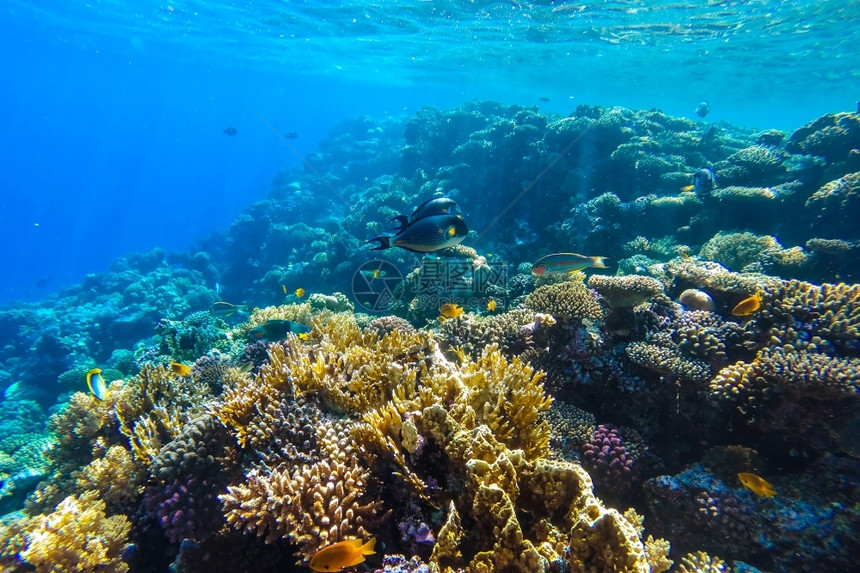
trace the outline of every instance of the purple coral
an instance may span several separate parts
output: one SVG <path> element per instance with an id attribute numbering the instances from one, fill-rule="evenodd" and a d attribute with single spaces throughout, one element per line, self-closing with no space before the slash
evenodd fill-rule
<path id="1" fill-rule="evenodd" d="M 199 539 L 206 536 L 206 531 L 211 520 L 212 508 L 218 505 L 207 481 L 191 478 L 184 482 L 176 480 L 164 486 L 151 485 L 146 488 L 143 503 L 150 516 L 156 520 L 172 543 L 177 543 L 185 539 Z"/>
<path id="2" fill-rule="evenodd" d="M 610 424 L 601 424 L 594 431 L 591 441 L 583 446 L 583 463 L 598 486 L 610 487 L 616 493 L 622 492 L 631 486 L 637 473 L 636 461 L 631 451 L 625 445 L 623 433 L 620 429 Z"/>

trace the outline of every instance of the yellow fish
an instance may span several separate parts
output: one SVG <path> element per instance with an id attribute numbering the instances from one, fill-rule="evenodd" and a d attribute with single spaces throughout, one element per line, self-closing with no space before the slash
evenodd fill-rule
<path id="1" fill-rule="evenodd" d="M 439 311 L 442 316 L 448 318 L 455 318 L 463 314 L 464 310 L 463 307 L 453 303 L 445 303 L 440 306 Z"/>
<path id="2" fill-rule="evenodd" d="M 751 491 L 760 497 L 773 497 L 776 493 L 774 486 L 762 478 L 754 474 L 745 472 L 737 473 L 739 479 L 743 486 Z"/>
<path id="3" fill-rule="evenodd" d="M 305 295 L 305 291 L 304 289 L 300 287 L 301 288 L 297 288 L 294 293 L 297 298 L 301 298 Z"/>
<path id="4" fill-rule="evenodd" d="M 339 571 L 346 567 L 354 566 L 365 561 L 365 556 L 375 554 L 374 550 L 375 538 L 371 538 L 367 543 L 362 545 L 361 539 L 344 540 L 326 547 L 317 552 L 310 561 L 309 566 L 313 571 L 322 572 Z"/>
<path id="5" fill-rule="evenodd" d="M 181 377 L 187 377 L 191 372 L 191 367 L 184 364 L 175 362 L 170 362 L 170 370 L 174 373 Z"/>
<path id="6" fill-rule="evenodd" d="M 759 310 L 761 306 L 762 298 L 760 293 L 756 293 L 756 294 L 741 301 L 732 310 L 732 315 L 737 316 L 748 316 L 753 314 Z"/>
<path id="7" fill-rule="evenodd" d="M 286 286 L 282 284 L 281 287 L 282 290 L 285 295 L 287 294 L 287 290 Z"/>
<path id="8" fill-rule="evenodd" d="M 487 303 L 487 310 L 492 312 L 496 310 L 497 306 L 497 304 L 495 300 L 494 299 L 490 299 Z"/>
<path id="9" fill-rule="evenodd" d="M 105 401 L 107 387 L 104 379 L 101 374 L 102 370 L 98 368 L 89 370 L 86 376 L 86 380 L 90 391 L 94 397 L 100 401 Z"/>

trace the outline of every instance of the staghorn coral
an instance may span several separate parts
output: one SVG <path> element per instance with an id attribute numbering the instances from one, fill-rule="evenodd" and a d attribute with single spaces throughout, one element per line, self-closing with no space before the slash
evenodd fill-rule
<path id="1" fill-rule="evenodd" d="M 250 471 L 242 485 L 229 486 L 226 493 L 220 496 L 228 523 L 236 528 L 262 536 L 270 543 L 284 536 L 299 545 L 303 556 L 307 559 L 324 546 L 349 538 L 366 538 L 370 536 L 365 526 L 376 522 L 380 501 L 361 501 L 370 472 L 357 461 L 345 427 L 327 421 L 317 427 L 317 440 L 320 445 L 319 462 L 305 464 L 293 471 L 282 465 L 267 472 L 256 469 Z"/>
<path id="2" fill-rule="evenodd" d="M 638 305 L 652 297 L 663 294 L 663 285 L 656 279 L 649 277 L 637 275 L 613 276 L 596 274 L 589 277 L 587 285 L 595 290 L 614 308 L 631 308 Z"/>
<path id="3" fill-rule="evenodd" d="M 77 490 L 82 491 L 93 490 L 99 492 L 101 499 L 106 503 L 108 508 L 128 508 L 128 504 L 136 498 L 140 491 L 141 485 L 146 477 L 146 473 L 140 464 L 136 463 L 130 451 L 125 446 L 115 445 L 107 449 L 102 457 L 97 457 L 89 464 L 83 468 L 77 478 Z"/>
<path id="4" fill-rule="evenodd" d="M 597 321 L 601 319 L 603 315 L 601 307 L 596 297 L 579 281 L 567 281 L 541 286 L 527 296 L 525 302 L 526 306 L 539 312 L 550 314 L 557 319 L 567 321 L 586 319 Z"/>
<path id="5" fill-rule="evenodd" d="M 20 553 L 22 559 L 40 572 L 57 571 L 102 571 L 120 573 L 128 571 L 128 565 L 122 561 L 122 554 L 126 547 L 131 524 L 124 515 L 105 516 L 105 502 L 100 499 L 97 491 L 89 491 L 80 495 L 67 497 L 59 504 L 54 512 L 34 518 L 25 532 L 26 546 Z"/>
<path id="6" fill-rule="evenodd" d="M 724 573 L 729 570 L 728 566 L 723 560 L 718 557 L 713 557 L 702 551 L 689 553 L 682 557 L 677 568 L 678 573 Z"/>

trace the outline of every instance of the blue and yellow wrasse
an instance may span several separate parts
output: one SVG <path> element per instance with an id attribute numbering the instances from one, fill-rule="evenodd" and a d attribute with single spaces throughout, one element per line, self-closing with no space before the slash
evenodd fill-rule
<path id="1" fill-rule="evenodd" d="M 86 381 L 89 389 L 93 396 L 100 401 L 104 401 L 106 396 L 107 386 L 104 379 L 101 374 L 102 370 L 98 368 L 92 368 L 86 375 Z"/>
<path id="2" fill-rule="evenodd" d="M 374 554 L 375 537 L 363 545 L 360 539 L 345 540 L 326 547 L 317 552 L 310 560 L 309 566 L 313 571 L 322 572 L 330 572 L 339 571 L 346 567 L 352 567 L 365 561 L 365 556 Z"/>
<path id="3" fill-rule="evenodd" d="M 534 263 L 532 270 L 534 274 L 541 275 L 555 273 L 573 273 L 588 268 L 607 268 L 604 262 L 607 257 L 601 256 L 588 256 L 575 253 L 555 253 L 544 256 Z"/>
<path id="4" fill-rule="evenodd" d="M 776 495 L 776 492 L 772 484 L 771 484 L 762 478 L 754 474 L 745 472 L 742 472 L 737 474 L 740 481 L 743 486 L 760 497 L 772 497 Z"/>

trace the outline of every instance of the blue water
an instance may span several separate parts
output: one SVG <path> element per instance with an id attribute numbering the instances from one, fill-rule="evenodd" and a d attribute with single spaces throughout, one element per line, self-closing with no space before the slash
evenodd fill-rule
<path id="1" fill-rule="evenodd" d="M 366 114 L 377 117 L 413 113 L 423 105 L 452 106 L 473 98 L 540 106 L 543 111 L 568 113 L 580 103 L 662 109 L 671 114 L 691 116 L 698 101 L 709 100 L 713 110 L 708 119 L 761 128 L 793 129 L 826 112 L 854 109 L 859 96 L 860 2 L 841 1 L 611 2 L 381 2 L 162 2 L 7 2 L 0 3 L 0 107 L 4 115 L 0 138 L 0 303 L 34 299 L 105 269 L 117 256 L 158 246 L 169 250 L 193 248 L 196 240 L 227 227 L 242 208 L 265 196 L 276 174 L 299 160 L 260 117 L 282 132 L 299 134 L 290 144 L 303 156 L 340 120 Z M 237 129 L 235 138 L 222 133 L 229 126 Z"/>

